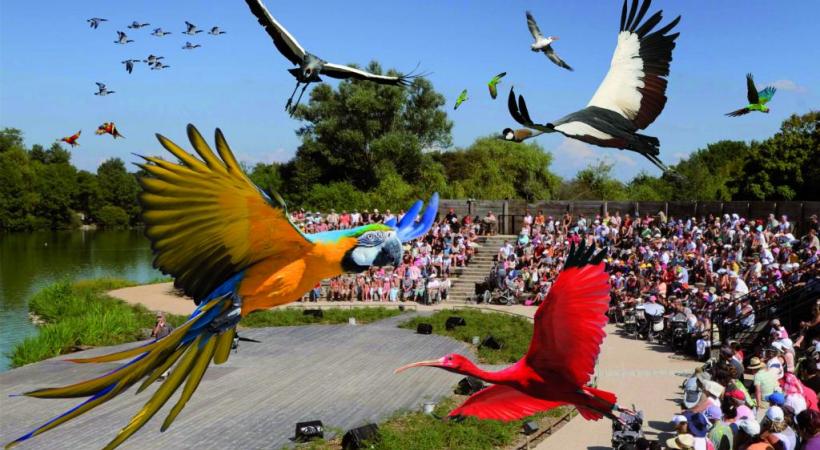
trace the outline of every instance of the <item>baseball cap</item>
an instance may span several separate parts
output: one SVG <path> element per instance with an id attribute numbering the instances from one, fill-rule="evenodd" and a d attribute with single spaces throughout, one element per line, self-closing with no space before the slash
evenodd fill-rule
<path id="1" fill-rule="evenodd" d="M 785 402 L 785 396 L 780 392 L 774 392 L 766 397 L 766 400 L 770 403 L 776 406 L 782 406 Z"/>
<path id="2" fill-rule="evenodd" d="M 756 420 L 747 418 L 748 419 L 742 419 L 736 422 L 738 426 L 738 428 L 748 435 L 751 436 L 755 436 L 759 435 L 761 429 L 760 425 Z"/>
<path id="3" fill-rule="evenodd" d="M 719 420 L 723 417 L 723 414 L 721 408 L 715 405 L 711 405 L 705 410 L 705 415 L 710 421 L 714 421 Z"/>
<path id="4" fill-rule="evenodd" d="M 771 406 L 766 412 L 766 418 L 774 422 L 782 422 L 784 419 L 784 414 L 782 409 L 778 406 Z"/>

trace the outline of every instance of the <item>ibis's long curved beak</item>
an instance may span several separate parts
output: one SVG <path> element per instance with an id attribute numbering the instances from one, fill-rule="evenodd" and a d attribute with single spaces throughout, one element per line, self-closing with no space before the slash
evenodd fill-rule
<path id="1" fill-rule="evenodd" d="M 429 360 L 421 361 L 409 364 L 398 368 L 394 370 L 394 373 L 398 373 L 410 368 L 428 366 L 439 367 L 442 363 L 442 359 L 436 359 L 434 360 Z"/>

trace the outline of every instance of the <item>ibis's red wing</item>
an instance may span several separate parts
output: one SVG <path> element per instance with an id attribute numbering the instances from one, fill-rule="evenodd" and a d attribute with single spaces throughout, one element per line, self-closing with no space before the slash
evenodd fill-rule
<path id="1" fill-rule="evenodd" d="M 536 312 L 534 319 L 534 334 L 526 358 L 527 363 L 540 374 L 552 376 L 559 375 L 579 386 L 586 384 L 590 378 L 605 335 L 603 328 L 607 322 L 606 314 L 609 302 L 609 286 L 603 263 L 595 265 L 587 265 L 565 269 L 559 275 L 545 300 Z"/>
<path id="2" fill-rule="evenodd" d="M 451 412 L 449 416 L 471 416 L 483 419 L 509 421 L 516 420 L 563 405 L 565 403 L 538 399 L 511 387 L 500 385 L 492 385 L 472 395 L 460 406 Z"/>

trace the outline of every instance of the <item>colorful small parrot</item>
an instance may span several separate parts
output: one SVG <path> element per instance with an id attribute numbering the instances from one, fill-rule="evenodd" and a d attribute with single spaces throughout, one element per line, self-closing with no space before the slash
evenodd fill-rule
<path id="1" fill-rule="evenodd" d="M 124 138 L 124 136 L 120 134 L 116 127 L 116 125 L 112 122 L 106 122 L 100 125 L 96 131 L 96 135 L 110 134 L 114 139 L 119 138 Z"/>
<path id="2" fill-rule="evenodd" d="M 754 84 L 752 74 L 750 73 L 746 75 L 747 83 L 747 98 L 750 104 L 745 107 L 726 114 L 727 116 L 734 117 L 746 114 L 753 111 L 760 111 L 765 113 L 769 113 L 769 109 L 766 105 L 772 98 L 776 91 L 775 87 L 769 86 L 758 92 Z"/>
<path id="3" fill-rule="evenodd" d="M 188 125 L 188 137 L 199 159 L 161 135 L 157 135 L 161 145 L 179 160 L 180 164 L 157 157 L 143 157 L 147 162 L 138 165 L 149 174 L 138 179 L 143 189 L 139 196 L 145 230 L 155 255 L 154 266 L 175 278 L 175 286 L 194 299 L 198 306 L 188 320 L 165 337 L 135 348 L 102 356 L 70 360 L 78 363 L 107 362 L 133 358 L 118 368 L 97 378 L 63 387 L 40 389 L 24 394 L 36 398 L 90 398 L 7 445 L 11 446 L 47 431 L 110 400 L 144 378 L 138 392 L 149 386 L 177 362 L 169 375 L 142 408 L 105 448 L 113 449 L 130 437 L 156 414 L 184 381 L 183 392 L 161 426 L 161 432 L 169 427 L 194 393 L 210 363 L 221 364 L 227 361 L 240 319 L 251 313 L 296 301 L 323 279 L 349 272 L 363 272 L 372 266 L 397 265 L 402 261 L 402 243 L 423 236 L 432 225 L 438 210 L 438 193 L 433 195 L 420 220 L 415 221 L 424 204 L 417 201 L 401 219 L 344 230 L 304 234 L 292 222 L 280 196 L 267 194 L 250 180 L 237 161 L 220 130 L 216 130 L 216 154 L 193 126 Z"/>
<path id="4" fill-rule="evenodd" d="M 59 139 L 60 142 L 64 142 L 68 144 L 72 147 L 73 147 L 79 146 L 78 140 L 81 134 L 81 130 L 76 133 L 70 136 Z"/>
<path id="5" fill-rule="evenodd" d="M 468 100 L 467 91 L 467 89 L 464 89 L 459 95 L 456 101 L 454 108 L 454 110 L 458 109 L 458 108 L 464 101 Z"/>
<path id="6" fill-rule="evenodd" d="M 497 86 L 500 82 L 502 77 L 506 76 L 506 72 L 502 72 L 494 77 L 489 81 L 488 86 L 492 99 L 496 99 L 497 95 Z"/>

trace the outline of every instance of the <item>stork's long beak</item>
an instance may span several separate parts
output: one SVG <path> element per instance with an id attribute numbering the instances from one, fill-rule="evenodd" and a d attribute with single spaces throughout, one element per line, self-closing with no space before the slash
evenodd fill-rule
<path id="1" fill-rule="evenodd" d="M 442 359 L 437 359 L 433 360 L 429 360 L 421 361 L 409 364 L 401 367 L 394 370 L 394 373 L 398 373 L 410 368 L 428 366 L 436 367 L 440 367 L 442 363 Z"/>

